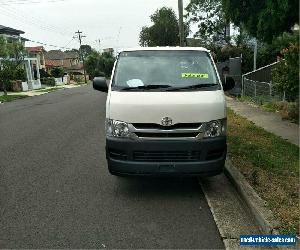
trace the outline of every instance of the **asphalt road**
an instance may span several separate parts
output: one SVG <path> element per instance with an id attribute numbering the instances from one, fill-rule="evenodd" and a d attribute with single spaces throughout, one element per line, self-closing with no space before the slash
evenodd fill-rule
<path id="1" fill-rule="evenodd" d="M 90 85 L 78 88 L 58 91 L 41 96 L 23 99 L 10 103 L 0 104 L 0 248 L 200 248 L 224 248 L 223 244 L 204 196 L 196 179 L 151 179 L 123 178 L 111 176 L 107 171 L 104 148 L 105 144 L 104 125 L 106 95 L 92 90 Z"/>

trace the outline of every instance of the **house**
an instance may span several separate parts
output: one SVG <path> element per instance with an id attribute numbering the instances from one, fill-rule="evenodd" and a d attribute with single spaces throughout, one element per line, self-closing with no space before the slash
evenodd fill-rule
<path id="1" fill-rule="evenodd" d="M 49 71 L 53 68 L 56 67 L 63 67 L 64 63 L 64 52 L 60 50 L 51 50 L 45 53 L 45 62 L 46 70 Z"/>
<path id="2" fill-rule="evenodd" d="M 52 69 L 56 67 L 60 67 L 64 68 L 65 72 L 71 75 L 71 79 L 74 78 L 79 79 L 83 78 L 81 77 L 84 73 L 84 69 L 83 64 L 80 60 L 78 52 L 76 50 L 66 51 L 64 52 L 60 50 L 51 50 L 45 53 L 45 63 L 46 69 L 48 72 Z M 77 77 L 72 77 L 75 75 Z"/>
<path id="3" fill-rule="evenodd" d="M 75 51 L 67 51 L 63 53 L 65 54 L 64 61 L 64 66 L 62 66 L 66 69 L 68 69 L 74 66 L 76 66 L 80 65 L 80 63 L 79 54 Z"/>
<path id="4" fill-rule="evenodd" d="M 105 48 L 104 50 L 103 48 L 103 53 L 108 53 L 112 55 L 114 54 L 114 49 L 112 48 Z"/>
<path id="5" fill-rule="evenodd" d="M 63 67 L 67 72 L 70 67 L 79 65 L 80 61 L 79 58 L 79 54 L 75 51 L 68 51 L 64 52 L 60 50 L 51 50 L 45 53 L 45 62 L 46 70 L 48 71 L 55 67 Z"/>
<path id="6" fill-rule="evenodd" d="M 46 68 L 45 63 L 45 53 L 46 51 L 43 46 L 37 46 L 35 47 L 26 47 L 27 52 L 29 57 L 32 57 L 37 58 L 37 59 L 39 63 L 39 70 L 44 69 Z"/>
<path id="7" fill-rule="evenodd" d="M 26 32 L 19 30 L 8 27 L 1 25 L 0 26 L 0 35 L 6 38 L 7 42 L 19 42 L 23 44 L 24 45 L 27 40 L 28 42 L 28 39 L 20 36 Z"/>
<path id="8" fill-rule="evenodd" d="M 25 91 L 32 89 L 36 89 L 41 88 L 40 76 L 39 69 L 40 69 L 39 60 L 35 57 L 25 57 L 22 63 L 22 66 L 26 72 L 27 80 L 27 81 L 22 83 L 22 90 Z M 12 43 L 19 42 L 23 44 L 25 47 L 25 42 L 29 40 L 21 36 L 22 35 L 26 33 L 23 31 L 0 25 L 0 36 L 1 36 L 5 38 L 7 42 Z M 1 57 L 0 59 L 0 64 L 1 62 Z"/>

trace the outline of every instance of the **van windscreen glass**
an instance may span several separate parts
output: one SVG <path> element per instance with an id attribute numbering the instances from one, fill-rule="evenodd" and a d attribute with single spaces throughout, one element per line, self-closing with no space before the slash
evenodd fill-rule
<path id="1" fill-rule="evenodd" d="M 145 91 L 151 91 L 160 90 L 170 91 L 174 90 L 213 89 L 221 89 L 211 60 L 207 52 L 197 51 L 134 51 L 132 52 L 124 52 L 120 53 L 114 78 L 112 86 L 112 90 Z"/>

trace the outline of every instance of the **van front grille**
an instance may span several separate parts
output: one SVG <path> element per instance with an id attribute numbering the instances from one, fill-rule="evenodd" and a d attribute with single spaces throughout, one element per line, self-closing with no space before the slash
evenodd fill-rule
<path id="1" fill-rule="evenodd" d="M 133 159 L 136 161 L 140 161 L 147 162 L 145 161 L 154 162 L 178 162 L 185 161 L 183 162 L 190 161 L 199 161 L 200 159 L 200 152 L 198 151 L 135 151 L 133 154 Z"/>
<path id="2" fill-rule="evenodd" d="M 180 123 L 169 126 L 163 126 L 159 124 L 151 123 L 133 123 L 134 128 L 139 129 L 137 130 L 146 129 L 150 129 L 167 130 L 185 129 L 191 129 L 198 130 L 201 125 L 201 123 Z"/>
<path id="3" fill-rule="evenodd" d="M 160 132 L 154 133 L 137 132 L 135 133 L 138 137 L 147 138 L 194 138 L 199 134 L 198 132 L 182 133 L 158 133 Z"/>

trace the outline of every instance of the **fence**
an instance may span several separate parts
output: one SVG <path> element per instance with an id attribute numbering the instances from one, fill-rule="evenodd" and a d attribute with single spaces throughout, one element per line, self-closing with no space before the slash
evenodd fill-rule
<path id="1" fill-rule="evenodd" d="M 258 102 L 269 101 L 285 101 L 285 93 L 283 92 L 276 91 L 273 86 L 271 73 L 272 69 L 277 66 L 278 61 L 269 65 L 263 67 L 256 70 L 243 75 L 242 78 L 242 95 L 250 98 L 254 101 L 260 101 Z"/>

